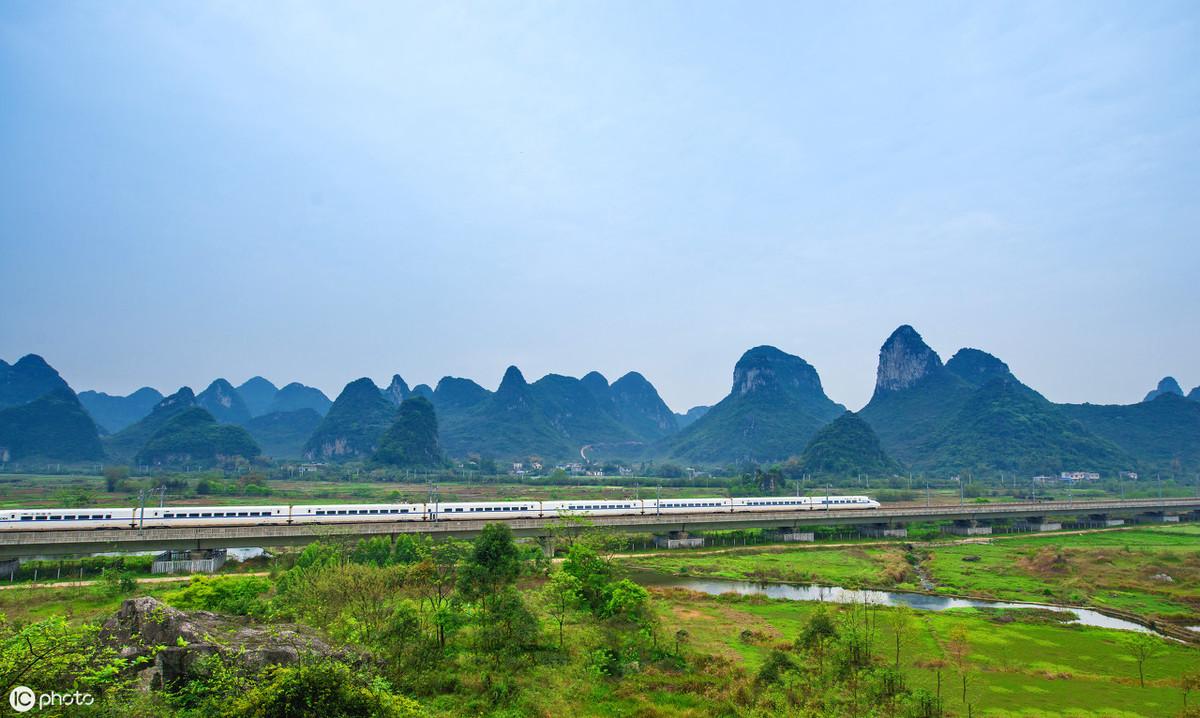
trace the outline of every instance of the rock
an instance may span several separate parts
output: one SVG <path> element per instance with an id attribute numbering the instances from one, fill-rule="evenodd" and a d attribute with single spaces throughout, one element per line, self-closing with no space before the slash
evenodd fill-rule
<path id="1" fill-rule="evenodd" d="M 295 663 L 307 653 L 346 658 L 344 652 L 334 649 L 309 628 L 291 624 L 255 625 L 249 618 L 225 616 L 205 611 L 183 612 L 150 597 L 127 599 L 114 616 L 104 623 L 100 635 L 101 640 L 118 648 L 122 657 L 131 658 L 154 655 L 154 665 L 138 672 L 138 684 L 146 689 L 163 687 L 181 679 L 203 675 L 205 659 L 215 655 L 233 658 L 251 671 L 259 671 L 270 665 Z"/>
<path id="2" fill-rule="evenodd" d="M 926 376 L 942 368 L 940 357 L 926 344 L 918 333 L 909 325 L 902 325 L 886 340 L 880 351 L 877 373 L 876 394 L 899 391 L 913 386 Z"/>
<path id="3" fill-rule="evenodd" d="M 977 555 L 966 555 L 968 556 L 963 556 L 961 560 L 965 562 L 979 562 L 981 559 L 981 557 Z"/>
<path id="4" fill-rule="evenodd" d="M 1158 573 L 1150 577 L 1151 580 L 1167 583 L 1174 583 L 1174 579 L 1170 575 L 1163 573 Z"/>

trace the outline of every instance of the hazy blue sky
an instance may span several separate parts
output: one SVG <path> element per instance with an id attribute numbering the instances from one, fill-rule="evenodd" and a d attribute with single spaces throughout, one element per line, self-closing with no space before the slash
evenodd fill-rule
<path id="1" fill-rule="evenodd" d="M 595 2 L 513 4 L 25 2 L 0 2 L 0 356 L 10 361 L 29 351 L 43 354 L 78 389 L 201 388 L 216 376 L 304 381 L 335 395 L 350 378 L 400 373 L 412 384 L 460 374 L 494 388 L 508 363 L 527 374 L 643 371 L 675 410 L 718 400 L 728 389 L 733 363 L 746 348 L 768 342 L 815 364 L 831 397 L 857 409 L 871 396 L 878 346 L 897 324 L 912 323 L 945 359 L 960 345 L 986 348 L 1054 401 L 1135 402 L 1167 372 L 1189 388 L 1200 381 L 1200 5 L 1195 2 L 866 4 Z"/>

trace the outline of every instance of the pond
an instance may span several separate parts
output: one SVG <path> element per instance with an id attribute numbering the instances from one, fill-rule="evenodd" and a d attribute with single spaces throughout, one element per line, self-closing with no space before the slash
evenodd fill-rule
<path id="1" fill-rule="evenodd" d="M 775 599 L 837 603 L 862 603 L 887 606 L 907 606 L 917 610 L 940 611 L 956 608 L 1022 608 L 1043 609 L 1073 614 L 1075 618 L 1065 623 L 1147 633 L 1152 630 L 1134 622 L 1108 616 L 1095 610 L 1042 604 L 1016 603 L 978 599 L 966 599 L 916 593 L 887 591 L 812 585 L 794 585 L 750 582 L 722 579 L 685 577 L 646 572 L 634 572 L 630 578 L 645 586 L 656 587 L 678 587 L 712 595 L 732 592 L 745 595 L 761 595 Z"/>

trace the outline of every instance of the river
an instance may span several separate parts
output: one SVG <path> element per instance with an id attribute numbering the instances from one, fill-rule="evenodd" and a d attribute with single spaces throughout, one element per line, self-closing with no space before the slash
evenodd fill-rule
<path id="1" fill-rule="evenodd" d="M 712 595 L 717 595 L 729 592 L 746 595 L 762 595 L 770 598 L 799 601 L 818 601 L 834 603 L 862 603 L 887 606 L 908 606 L 916 610 L 939 611 L 956 608 L 980 608 L 1043 609 L 1073 614 L 1075 618 L 1064 623 L 1147 633 L 1152 630 L 1134 622 L 1108 616 L 1095 610 L 1042 604 L 1016 603 L 978 599 L 957 598 L 917 593 L 861 589 L 813 585 L 795 585 L 751 582 L 722 579 L 674 576 L 648 572 L 636 572 L 630 578 L 645 586 L 658 587 L 678 587 Z"/>

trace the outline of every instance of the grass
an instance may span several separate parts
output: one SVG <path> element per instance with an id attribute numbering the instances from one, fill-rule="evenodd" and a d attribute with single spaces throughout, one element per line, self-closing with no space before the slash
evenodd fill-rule
<path id="1" fill-rule="evenodd" d="M 9 621 L 31 622 L 64 615 L 69 621 L 77 623 L 98 623 L 111 616 L 129 595 L 106 593 L 99 585 L 67 588 L 24 587 L 17 589 L 0 591 L 0 611 Z M 161 597 L 166 592 L 178 589 L 183 583 L 142 584 L 134 595 Z"/>
<path id="2" fill-rule="evenodd" d="M 992 543 L 937 546 L 930 549 L 926 565 L 939 591 L 1017 600 L 1076 603 L 1137 613 L 1156 620 L 1186 624 L 1200 621 L 1200 526 L 1143 528 L 1061 536 L 1026 537 L 996 541 Z M 978 557 L 979 561 L 963 561 L 969 557 Z"/>
<path id="3" fill-rule="evenodd" d="M 1146 662 L 1147 688 L 1138 687 L 1136 662 L 1123 646 L 1125 632 L 1042 622 L 999 623 L 975 610 L 957 610 L 942 613 L 920 612 L 901 651 L 901 667 L 910 686 L 935 689 L 936 675 L 928 666 L 931 661 L 944 658 L 943 644 L 953 626 L 965 626 L 971 648 L 968 693 L 974 716 L 1025 717 L 1157 716 L 1172 715 L 1181 707 L 1182 695 L 1173 682 L 1183 671 L 1200 669 L 1200 650 L 1163 640 L 1159 655 Z M 772 600 L 757 596 L 711 596 L 673 589 L 655 591 L 660 600 L 661 615 L 668 634 L 682 627 L 689 631 L 693 651 L 722 655 L 754 672 L 774 647 L 795 640 L 816 604 Z M 942 689 L 949 709 L 965 716 L 959 697 L 959 681 L 952 667 L 942 669 Z M 887 617 L 892 609 L 878 608 L 876 649 L 890 661 L 893 635 Z M 740 637 L 746 629 L 764 637 L 747 642 Z"/>
<path id="4" fill-rule="evenodd" d="M 903 548 L 899 546 L 880 546 L 837 548 L 784 549 L 776 546 L 769 550 L 745 549 L 694 556 L 682 552 L 671 555 L 649 555 L 626 559 L 625 564 L 633 569 L 676 575 L 687 575 L 738 580 L 773 581 L 798 584 L 809 583 L 835 584 L 850 587 L 881 586 L 895 587 L 907 582 L 908 577 Z"/>

